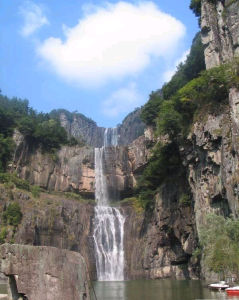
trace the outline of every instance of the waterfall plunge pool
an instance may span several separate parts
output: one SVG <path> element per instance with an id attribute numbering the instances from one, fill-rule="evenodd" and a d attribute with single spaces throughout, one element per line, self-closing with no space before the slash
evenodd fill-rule
<path id="1" fill-rule="evenodd" d="M 226 295 L 226 292 L 215 292 L 208 289 L 205 282 L 198 280 L 180 280 L 163 279 L 159 280 L 140 280 L 118 281 L 99 281 L 93 282 L 93 284 L 97 298 L 97 300 L 183 300 L 220 299 L 224 299 L 239 300 L 239 297 L 235 297 L 231 298 Z M 91 299 L 95 300 L 95 298 L 92 291 Z"/>

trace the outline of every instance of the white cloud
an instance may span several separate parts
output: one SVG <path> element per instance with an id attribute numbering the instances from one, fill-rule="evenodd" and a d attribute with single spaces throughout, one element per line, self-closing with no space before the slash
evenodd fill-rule
<path id="1" fill-rule="evenodd" d="M 117 90 L 113 93 L 112 93 L 110 97 L 103 102 L 102 109 L 103 114 L 109 117 L 116 117 L 123 113 L 127 113 L 142 104 L 144 100 L 143 98 L 137 90 L 136 86 L 133 82 L 127 87 L 125 87 Z"/>
<path id="2" fill-rule="evenodd" d="M 136 4 L 132 4 L 125 2 L 119 2 L 115 4 L 108 4 L 104 7 L 95 7 L 85 14 L 75 27 L 69 28 L 64 27 L 64 31 L 65 39 L 51 37 L 47 39 L 41 44 L 37 50 L 40 55 L 55 72 L 67 80 L 86 85 L 98 85 L 103 84 L 109 80 L 121 78 L 127 75 L 134 74 L 141 71 L 150 64 L 152 57 L 167 57 L 168 53 L 175 49 L 179 41 L 185 35 L 185 28 L 183 24 L 171 16 L 160 11 L 155 4 L 149 1 Z"/>
<path id="3" fill-rule="evenodd" d="M 41 7 L 34 3 L 30 1 L 25 1 L 23 5 L 19 9 L 19 13 L 20 13 L 24 20 L 24 24 L 20 32 L 24 37 L 28 37 L 34 33 L 43 26 L 49 24 L 49 22 L 46 16 L 44 16 L 43 12 Z"/>
<path id="4" fill-rule="evenodd" d="M 188 50 L 184 52 L 180 58 L 175 61 L 173 67 L 170 69 L 164 72 L 163 77 L 164 82 L 166 82 L 170 81 L 170 80 L 175 73 L 177 69 L 177 67 L 180 63 L 184 63 L 186 61 L 187 57 L 190 52 L 190 49 L 188 49 Z"/>

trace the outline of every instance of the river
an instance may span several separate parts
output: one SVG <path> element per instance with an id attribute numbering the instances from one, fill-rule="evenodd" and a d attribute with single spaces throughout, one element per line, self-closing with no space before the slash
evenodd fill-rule
<path id="1" fill-rule="evenodd" d="M 163 279 L 161 280 L 138 280 L 107 282 L 99 282 L 101 281 L 94 282 L 94 287 L 97 298 L 97 300 L 180 300 L 223 299 L 239 300 L 239 297 L 227 297 L 226 292 L 215 292 L 211 291 L 206 287 L 204 282 L 197 280 L 177 280 Z M 96 299 L 92 292 L 92 300 Z"/>

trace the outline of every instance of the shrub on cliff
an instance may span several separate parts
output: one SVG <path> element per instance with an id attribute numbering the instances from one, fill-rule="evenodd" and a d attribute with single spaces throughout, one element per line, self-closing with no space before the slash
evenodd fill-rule
<path id="1" fill-rule="evenodd" d="M 42 122 L 36 126 L 36 129 L 33 135 L 36 140 L 43 148 L 45 150 L 49 151 L 57 149 L 63 144 L 67 144 L 67 135 L 65 130 L 62 126 L 61 128 L 59 121 L 52 119 L 50 119 L 50 120 Z"/>
<path id="2" fill-rule="evenodd" d="M 14 146 L 14 142 L 13 142 L 12 138 L 8 137 L 5 138 L 1 133 L 0 135 L 0 172 L 2 172 L 6 170 L 7 169 L 8 161 L 11 159 Z"/>
<path id="3" fill-rule="evenodd" d="M 221 103 L 225 103 L 228 99 L 229 91 L 231 87 L 239 85 L 239 61 L 237 59 L 231 63 L 225 64 L 202 72 L 200 76 L 188 82 L 185 86 L 178 90 L 176 94 L 169 100 L 165 101 L 161 104 L 157 119 L 157 127 L 159 135 L 169 135 L 170 139 L 174 139 L 187 135 L 195 117 L 199 114 L 201 109 L 206 105 L 211 107 L 211 113 L 216 114 Z"/>
<path id="4" fill-rule="evenodd" d="M 175 142 L 171 142 L 164 144 L 158 143 L 154 148 L 151 158 L 150 158 L 147 166 L 138 181 L 137 190 L 138 195 L 139 193 L 139 199 L 141 203 L 144 208 L 148 209 L 152 208 L 154 201 L 154 197 L 157 191 L 157 189 L 161 184 L 167 180 L 172 180 L 181 170 L 181 165 L 182 167 L 178 146 Z"/>
<path id="5" fill-rule="evenodd" d="M 155 126 L 156 124 L 155 125 L 156 118 L 160 109 L 161 103 L 162 105 L 163 100 L 159 92 L 157 91 L 155 92 L 153 92 L 150 94 L 148 102 L 146 103 L 142 109 L 140 117 L 144 123 L 148 126 Z"/>
<path id="6" fill-rule="evenodd" d="M 3 220 L 6 225 L 9 225 L 16 226 L 21 223 L 22 215 L 21 209 L 18 203 L 17 202 L 13 202 L 12 204 L 11 202 L 3 213 Z"/>
<path id="7" fill-rule="evenodd" d="M 206 219 L 206 224 L 200 228 L 199 235 L 200 239 L 206 264 L 209 268 L 213 272 L 221 274 L 225 278 L 226 275 L 230 274 L 234 274 L 238 277 L 239 271 L 239 250 L 238 246 L 239 242 L 239 220 L 234 220 L 229 218 L 225 219 L 223 216 L 219 216 L 214 214 L 209 214 Z"/>
<path id="8" fill-rule="evenodd" d="M 163 99 L 169 99 L 181 88 L 187 83 L 191 80 L 199 76 L 200 72 L 206 69 L 204 55 L 204 49 L 203 45 L 201 41 L 201 36 L 200 32 L 195 35 L 193 40 L 189 55 L 184 63 L 179 64 L 176 72 L 168 83 L 164 84 L 162 88 Z"/>

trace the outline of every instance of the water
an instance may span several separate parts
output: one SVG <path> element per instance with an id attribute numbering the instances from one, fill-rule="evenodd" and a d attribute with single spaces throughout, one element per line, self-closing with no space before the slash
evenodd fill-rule
<path id="1" fill-rule="evenodd" d="M 124 228 L 124 218 L 118 209 L 110 206 L 110 201 L 107 188 L 107 180 L 104 171 L 104 162 L 107 158 L 105 148 L 111 146 L 117 146 L 117 128 L 106 129 L 104 133 L 104 146 L 101 148 L 95 148 L 95 196 L 97 204 L 95 208 L 94 231 L 93 235 L 95 247 L 95 252 L 97 275 L 97 279 L 100 281 L 119 281 L 124 279 L 124 250 L 123 246 Z"/>
<path id="2" fill-rule="evenodd" d="M 116 282 L 95 282 L 94 286 L 96 294 L 98 300 L 179 300 L 214 299 L 221 299 L 239 300 L 239 297 L 227 297 L 226 292 L 214 292 L 205 287 L 205 283 L 198 280 L 194 281 L 184 280 L 176 280 L 164 279 L 162 280 L 139 280 Z M 95 300 L 94 296 L 92 294 L 92 300 Z"/>

